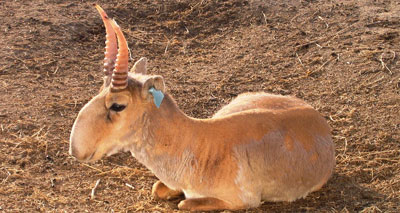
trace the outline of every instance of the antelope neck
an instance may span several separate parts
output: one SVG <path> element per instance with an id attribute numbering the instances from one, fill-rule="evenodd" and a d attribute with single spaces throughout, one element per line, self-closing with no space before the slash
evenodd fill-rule
<path id="1" fill-rule="evenodd" d="M 139 146 L 132 147 L 131 152 L 134 157 L 148 168 L 162 181 L 171 188 L 178 188 L 182 178 L 188 168 L 187 163 L 195 159 L 193 149 L 199 141 L 197 135 L 196 131 L 204 120 L 200 120 L 192 118 L 186 115 L 178 108 L 169 95 L 166 96 L 160 108 L 155 107 L 143 118 L 144 128 L 142 131 L 143 139 Z M 177 171 L 173 174 L 169 173 L 168 171 Z"/>

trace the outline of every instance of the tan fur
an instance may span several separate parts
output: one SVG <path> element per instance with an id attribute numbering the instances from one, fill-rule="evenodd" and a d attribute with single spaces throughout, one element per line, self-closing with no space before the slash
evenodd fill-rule
<path id="1" fill-rule="evenodd" d="M 178 190 L 173 190 L 169 188 L 163 183 L 161 181 L 157 181 L 153 186 L 152 190 L 152 194 L 155 198 L 168 200 L 171 199 L 178 197 L 183 194 L 183 192 Z"/>
<path id="2" fill-rule="evenodd" d="M 73 126 L 70 143 L 70 153 L 78 159 L 85 161 L 94 161 L 119 151 L 129 151 L 161 180 L 153 186 L 153 196 L 163 199 L 169 199 L 184 193 L 186 199 L 177 206 L 181 209 L 193 210 L 240 209 L 260 206 L 261 201 L 292 201 L 320 188 L 329 179 L 335 163 L 334 149 L 329 126 L 319 113 L 306 103 L 296 98 L 264 93 L 247 93 L 240 95 L 229 104 L 225 106 L 210 119 L 197 119 L 186 116 L 178 107 L 170 95 L 166 94 L 160 108 L 154 105 L 151 94 L 147 91 L 149 87 L 156 86 L 163 91 L 164 83 L 161 76 L 154 78 L 141 69 L 146 66 L 142 63 L 140 72 L 129 74 L 129 85 L 127 89 L 113 93 L 106 84 L 99 94 L 92 99 L 80 112 Z M 113 103 L 127 105 L 123 111 L 115 112 L 109 109 Z"/>

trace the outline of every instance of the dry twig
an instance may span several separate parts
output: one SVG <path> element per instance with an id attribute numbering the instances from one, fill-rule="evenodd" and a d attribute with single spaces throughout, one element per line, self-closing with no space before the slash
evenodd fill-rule
<path id="1" fill-rule="evenodd" d="M 127 183 L 125 183 L 126 186 L 132 189 L 135 189 L 133 186 Z"/>
<path id="2" fill-rule="evenodd" d="M 99 184 L 101 179 L 98 179 L 96 182 L 95 186 L 92 188 L 91 195 L 91 199 L 94 199 L 95 197 L 95 191 Z"/>
<path id="3" fill-rule="evenodd" d="M 3 169 L 7 172 L 7 176 L 2 182 L 2 184 L 6 183 L 6 182 L 10 176 L 12 174 L 5 168 Z"/>
<path id="4" fill-rule="evenodd" d="M 317 17 L 324 22 L 326 26 L 326 28 L 329 28 L 329 26 L 327 22 L 320 16 Z"/>
<path id="5" fill-rule="evenodd" d="M 164 54 L 167 54 L 168 48 L 171 42 L 170 41 L 166 36 L 164 36 L 168 41 L 164 51 Z"/>
<path id="6" fill-rule="evenodd" d="M 265 24 L 268 24 L 266 16 L 264 12 L 262 11 L 263 16 L 264 18 Z"/>
<path id="7" fill-rule="evenodd" d="M 300 58 L 297 53 L 296 51 L 296 56 L 299 62 L 302 66 L 303 68 L 304 66 Z"/>
<path id="8" fill-rule="evenodd" d="M 81 164 L 97 171 L 102 172 L 103 172 L 103 171 L 97 168 L 96 168 L 84 163 Z"/>
<path id="9" fill-rule="evenodd" d="M 307 72 L 306 76 L 308 77 L 309 76 L 320 71 L 324 66 L 333 60 L 334 59 L 330 59 L 325 62 L 317 69 L 316 70 Z"/>
<path id="10" fill-rule="evenodd" d="M 386 63 L 384 63 L 383 58 L 383 54 L 384 54 L 383 52 L 380 56 L 379 61 L 380 61 L 382 66 L 382 70 L 384 70 L 386 68 L 392 76 L 392 74 L 393 74 L 391 70 L 387 67 Z"/>

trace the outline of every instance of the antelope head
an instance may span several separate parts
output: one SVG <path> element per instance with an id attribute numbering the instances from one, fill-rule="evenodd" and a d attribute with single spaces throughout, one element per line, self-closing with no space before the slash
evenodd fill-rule
<path id="1" fill-rule="evenodd" d="M 130 139 L 135 132 L 140 132 L 143 126 L 140 122 L 143 115 L 152 110 L 157 110 L 162 101 L 164 89 L 164 79 L 160 76 L 150 75 L 146 75 L 146 58 L 142 58 L 136 62 L 132 69 L 128 72 L 129 51 L 127 42 L 120 28 L 114 20 L 109 19 L 107 15 L 102 8 L 97 5 L 96 7 L 102 18 L 106 29 L 106 47 L 104 63 L 104 83 L 100 90 L 99 94 L 94 97 L 82 108 L 77 117 L 72 128 L 70 139 L 70 154 L 82 161 L 94 161 L 99 159 L 105 155 L 110 155 L 122 150 L 128 150 L 130 145 Z"/>

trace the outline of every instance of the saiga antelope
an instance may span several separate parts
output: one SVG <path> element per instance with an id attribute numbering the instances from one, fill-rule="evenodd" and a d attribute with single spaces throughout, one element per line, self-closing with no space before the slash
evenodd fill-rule
<path id="1" fill-rule="evenodd" d="M 241 94 L 229 104 L 225 106 L 210 119 L 195 119 L 184 114 L 177 106 L 173 98 L 165 90 L 163 77 L 156 75 L 148 75 L 146 71 L 146 58 L 141 58 L 128 73 L 128 45 L 120 28 L 115 21 L 108 18 L 106 14 L 100 7 L 96 6 L 103 20 L 106 30 L 106 49 L 104 63 L 104 84 L 100 92 L 82 108 L 72 128 L 70 140 L 70 154 L 79 160 L 89 162 L 96 161 L 106 155 L 111 155 L 120 151 L 130 151 L 135 158 L 153 172 L 159 180 L 153 186 L 152 193 L 156 198 L 171 199 L 184 194 L 185 199 L 178 204 L 179 209 L 191 210 L 241 209 L 259 206 L 262 201 L 293 201 L 321 188 L 330 177 L 335 164 L 334 149 L 329 126 L 323 117 L 309 105 L 297 98 L 263 93 L 249 93 Z"/>

